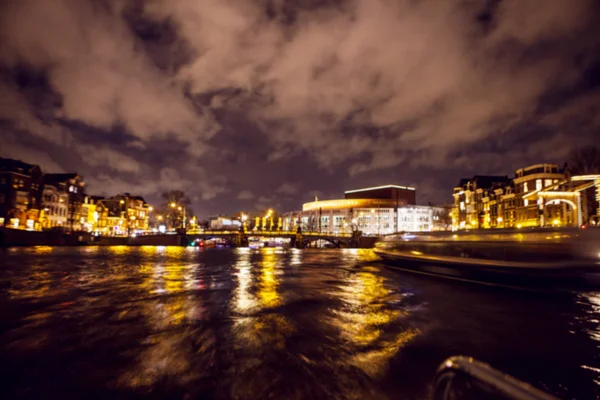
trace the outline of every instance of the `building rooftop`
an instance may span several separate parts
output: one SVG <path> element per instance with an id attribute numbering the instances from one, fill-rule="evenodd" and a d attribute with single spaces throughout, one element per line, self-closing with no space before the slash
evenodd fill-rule
<path id="1" fill-rule="evenodd" d="M 463 187 L 469 183 L 474 183 L 475 188 L 480 188 L 484 189 L 493 187 L 497 184 L 507 184 L 511 182 L 511 179 L 507 176 L 480 175 L 476 175 L 471 178 L 464 178 L 459 181 L 458 187 Z"/>
<path id="2" fill-rule="evenodd" d="M 395 185 L 385 185 L 373 187 L 372 187 L 350 190 L 345 191 L 344 193 L 355 193 L 364 191 L 368 191 L 380 189 L 393 188 L 407 190 L 415 190 L 415 188 L 411 187 Z"/>
<path id="3" fill-rule="evenodd" d="M 0 171 L 23 172 L 27 172 L 34 168 L 39 168 L 39 166 L 30 164 L 17 160 L 6 158 L 0 158 Z"/>

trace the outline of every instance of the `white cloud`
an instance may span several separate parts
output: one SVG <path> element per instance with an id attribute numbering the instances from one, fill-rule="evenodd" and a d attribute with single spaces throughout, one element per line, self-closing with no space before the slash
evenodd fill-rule
<path id="1" fill-rule="evenodd" d="M 163 73 L 142 53 L 121 16 L 121 2 L 112 2 L 110 7 L 100 7 L 86 1 L 55 0 L 50 2 L 45 0 L 20 0 L 5 8 L 0 19 L 0 38 L 5 45 L 1 53 L 3 62 L 12 66 L 20 61 L 38 68 L 48 68 L 48 76 L 51 87 L 62 97 L 62 108 L 55 111 L 55 116 L 80 121 L 99 128 L 108 129 L 118 124 L 124 125 L 134 135 L 141 139 L 174 137 L 187 144 L 190 153 L 198 155 L 206 149 L 205 141 L 220 129 L 209 110 L 199 109 L 185 95 L 182 87 Z"/>
<path id="2" fill-rule="evenodd" d="M 276 121 L 279 128 L 269 131 L 269 138 L 276 148 L 270 156 L 277 159 L 298 149 L 305 150 L 324 168 L 370 154 L 371 161 L 358 163 L 349 170 L 355 174 L 397 165 L 406 159 L 406 149 L 419 150 L 444 157 L 448 152 L 484 139 L 493 131 L 506 130 L 532 116 L 544 91 L 570 85 L 578 73 L 568 58 L 588 44 L 583 40 L 561 50 L 568 57 L 529 57 L 525 63 L 522 58 L 537 41 L 557 38 L 567 32 L 576 32 L 590 21 L 592 2 L 588 0 L 549 0 L 542 11 L 535 0 L 501 2 L 487 35 L 474 22 L 483 2 L 384 0 L 350 0 L 337 7 L 297 12 L 295 25 L 280 24 L 278 18 L 267 20 L 263 12 L 264 3 L 214 0 L 199 2 L 192 0 L 170 1 L 156 0 L 147 9 L 156 19 L 169 17 L 178 24 L 179 31 L 197 51 L 199 57 L 179 74 L 179 79 L 192 82 L 192 89 L 198 92 L 235 87 L 250 95 L 249 111 L 256 122 Z M 374 137 L 344 132 L 340 124 L 348 122 L 348 115 L 358 110 L 357 125 L 372 125 L 388 132 L 386 136 Z"/>
<path id="3" fill-rule="evenodd" d="M 255 198 L 255 196 L 251 191 L 247 190 L 243 190 L 237 195 L 237 199 L 240 200 L 250 200 Z"/>
<path id="4" fill-rule="evenodd" d="M 111 149 L 105 146 L 78 145 L 77 148 L 85 163 L 91 166 L 98 167 L 102 167 L 122 172 L 132 173 L 136 173 L 140 171 L 140 164 L 135 159 L 117 151 Z"/>
<path id="5" fill-rule="evenodd" d="M 286 195 L 294 195 L 298 193 L 299 191 L 298 186 L 294 184 L 286 182 L 279 186 L 275 191 L 278 193 Z"/>

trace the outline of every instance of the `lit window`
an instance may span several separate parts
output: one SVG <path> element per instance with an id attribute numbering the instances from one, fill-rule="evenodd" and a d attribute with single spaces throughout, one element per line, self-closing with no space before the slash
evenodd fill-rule
<path id="1" fill-rule="evenodd" d="M 460 202 L 460 210 L 464 211 L 465 209 L 465 204 L 464 202 Z"/>
<path id="2" fill-rule="evenodd" d="M 541 179 L 537 179 L 536 182 L 536 190 L 541 190 L 543 188 L 542 185 L 542 181 Z"/>
<path id="3" fill-rule="evenodd" d="M 526 199 L 524 201 L 524 205 L 526 208 L 529 204 L 529 201 L 530 200 Z"/>
<path id="4" fill-rule="evenodd" d="M 526 181 L 523 185 L 523 190 L 526 194 L 528 191 L 528 184 Z"/>
<path id="5" fill-rule="evenodd" d="M 552 184 L 552 180 L 550 179 L 546 179 L 544 185 L 546 187 L 551 186 Z"/>

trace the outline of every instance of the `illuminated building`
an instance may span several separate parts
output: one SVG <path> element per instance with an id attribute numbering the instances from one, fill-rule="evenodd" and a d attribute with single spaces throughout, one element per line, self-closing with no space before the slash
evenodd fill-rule
<path id="1" fill-rule="evenodd" d="M 454 190 L 453 229 L 522 228 L 528 227 L 565 226 L 578 227 L 593 218 L 594 210 L 586 201 L 582 200 L 588 196 L 581 196 L 588 190 L 596 190 L 596 181 L 600 175 L 578 176 L 570 176 L 553 164 L 537 164 L 516 170 L 513 180 L 506 177 L 475 176 L 471 179 L 463 179 Z"/>
<path id="2" fill-rule="evenodd" d="M 209 218 L 209 229 L 214 230 L 234 230 L 236 231 L 240 229 L 242 222 L 235 218 L 223 216 L 214 216 Z"/>
<path id="3" fill-rule="evenodd" d="M 43 189 L 42 198 L 42 212 L 40 217 L 40 221 L 43 229 L 60 228 L 67 228 L 68 204 L 68 196 L 65 191 L 58 190 L 56 186 L 48 184 L 45 184 Z"/>
<path id="4" fill-rule="evenodd" d="M 345 199 L 325 200 L 317 200 L 303 204 L 302 211 L 292 212 L 283 215 L 283 230 L 290 231 L 300 228 L 304 231 L 330 233 L 350 233 L 354 231 L 360 231 L 365 235 L 384 235 L 402 231 L 430 231 L 440 227 L 440 224 L 434 224 L 434 215 L 441 221 L 440 216 L 446 213 L 446 209 L 440 207 L 422 206 L 416 206 L 416 190 L 410 187 L 393 185 L 386 185 L 369 188 L 345 191 Z"/>
<path id="5" fill-rule="evenodd" d="M 25 163 L 21 161 L 10 159 L 0 158 L 0 226 L 5 226 L 13 228 L 34 230 L 39 228 L 39 224 L 38 219 L 39 215 L 40 185 L 43 174 L 39 166 Z"/>
<path id="6" fill-rule="evenodd" d="M 482 199 L 490 197 L 490 193 L 495 193 L 495 190 L 506 187 L 510 183 L 510 179 L 506 176 L 497 176 L 477 175 L 469 179 L 461 179 L 458 185 L 454 190 L 454 198 L 453 225 L 454 229 L 466 229 L 483 227 L 490 222 L 485 217 L 486 209 L 484 209 L 484 203 L 490 203 Z"/>
<path id="7" fill-rule="evenodd" d="M 141 196 L 134 196 L 128 193 L 124 193 L 110 198 L 97 201 L 95 208 L 97 219 L 97 224 L 95 230 L 100 234 L 112 236 L 120 236 L 133 234 L 148 230 L 149 226 L 149 217 L 150 207 Z"/>
<path id="8" fill-rule="evenodd" d="M 44 186 L 54 186 L 60 194 L 66 194 L 68 199 L 67 206 L 67 227 L 72 230 L 83 230 L 83 227 L 81 223 L 81 205 L 83 204 L 85 197 L 85 183 L 82 176 L 81 176 L 76 173 L 53 173 L 49 174 L 44 174 L 43 180 Z"/>
<path id="9" fill-rule="evenodd" d="M 99 218 L 99 214 L 97 210 L 97 203 L 104 198 L 97 196 L 85 196 L 83 203 L 81 205 L 81 212 L 80 223 L 82 230 L 89 232 L 94 231 L 97 225 Z"/>

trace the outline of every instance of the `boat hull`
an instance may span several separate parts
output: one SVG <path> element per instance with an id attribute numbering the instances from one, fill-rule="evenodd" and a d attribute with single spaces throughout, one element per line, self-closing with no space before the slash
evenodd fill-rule
<path id="1" fill-rule="evenodd" d="M 376 245 L 375 251 L 389 267 L 431 275 L 460 280 L 502 285 L 556 289 L 585 288 L 600 288 L 600 257 L 594 258 L 595 252 L 589 250 L 600 243 L 594 238 L 571 237 L 564 235 L 557 239 L 542 241 L 535 240 L 535 236 L 522 238 L 522 233 L 519 241 L 501 240 L 492 240 L 484 235 L 477 236 L 471 233 L 467 240 L 456 235 L 442 235 L 428 236 L 410 235 L 410 239 L 394 239 L 381 242 Z"/>

